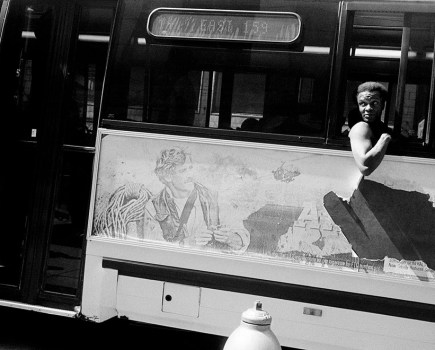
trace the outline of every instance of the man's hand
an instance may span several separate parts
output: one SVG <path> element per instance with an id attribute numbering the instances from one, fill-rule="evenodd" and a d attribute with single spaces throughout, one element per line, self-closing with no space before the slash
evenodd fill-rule
<path id="1" fill-rule="evenodd" d="M 239 235 L 231 230 L 231 229 L 225 226 L 212 226 L 211 228 L 213 231 L 214 237 L 216 241 L 226 244 L 228 244 L 232 249 L 237 250 L 241 248 L 243 243 Z"/>
<path id="2" fill-rule="evenodd" d="M 387 133 L 383 133 L 380 138 L 378 142 L 384 143 L 388 144 L 391 140 L 391 135 Z"/>
<path id="3" fill-rule="evenodd" d="M 203 230 L 196 233 L 194 237 L 194 241 L 196 245 L 203 246 L 210 242 L 212 240 L 213 236 L 213 231 L 208 229 L 203 229 Z"/>

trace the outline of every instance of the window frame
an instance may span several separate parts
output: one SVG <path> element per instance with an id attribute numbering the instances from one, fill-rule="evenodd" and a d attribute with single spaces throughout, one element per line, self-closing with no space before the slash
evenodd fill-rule
<path id="1" fill-rule="evenodd" d="M 408 53 L 410 35 L 409 14 L 435 13 L 435 4 L 428 2 L 394 2 L 344 1 L 340 3 L 336 44 L 334 50 L 331 74 L 330 96 L 327 117 L 329 123 L 327 134 L 328 144 L 345 144 L 349 145 L 349 141 L 340 138 L 341 130 L 340 120 L 344 113 L 346 94 L 346 88 L 351 54 L 345 54 L 351 51 L 352 33 L 356 11 L 403 13 L 405 22 L 402 29 L 401 48 L 399 63 L 399 71 L 397 82 L 396 108 L 399 114 L 399 118 L 395 118 L 394 125 L 395 130 L 401 127 L 408 60 Z M 404 155 L 435 158 L 435 126 L 433 120 L 433 113 L 435 105 L 434 93 L 435 89 L 435 60 L 432 60 L 432 73 L 430 79 L 430 95 L 428 117 L 424 142 L 426 148 L 419 147 L 415 149 L 411 148 L 404 150 Z"/>

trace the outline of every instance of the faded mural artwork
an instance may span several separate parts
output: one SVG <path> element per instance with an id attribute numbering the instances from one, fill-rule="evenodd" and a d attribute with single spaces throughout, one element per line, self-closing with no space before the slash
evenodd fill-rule
<path id="1" fill-rule="evenodd" d="M 432 198 L 423 191 L 397 189 L 382 183 L 382 176 L 377 180 L 360 179 L 351 158 L 282 148 L 261 148 L 228 142 L 215 142 L 171 136 L 164 138 L 158 135 L 129 133 L 124 135 L 110 134 L 102 135 L 95 194 L 92 235 L 116 239 L 143 242 L 157 242 L 187 248 L 284 260 L 292 263 L 351 271 L 391 275 L 422 280 L 435 280 L 435 241 L 434 237 L 435 211 Z"/>

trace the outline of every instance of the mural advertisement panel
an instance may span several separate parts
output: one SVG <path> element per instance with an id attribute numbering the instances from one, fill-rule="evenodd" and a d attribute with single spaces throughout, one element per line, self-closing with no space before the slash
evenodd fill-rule
<path id="1" fill-rule="evenodd" d="M 285 261 L 289 263 L 364 273 L 380 274 L 410 279 L 433 281 L 435 277 L 435 241 L 434 237 L 435 217 L 433 203 L 434 184 L 425 187 L 417 182 L 398 180 L 382 165 L 374 177 L 361 179 L 352 157 L 340 152 L 303 148 L 141 133 L 101 130 L 98 166 L 95 184 L 91 239 L 101 237 L 144 244 L 151 242 L 186 249 L 204 250 L 221 254 L 233 254 Z"/>

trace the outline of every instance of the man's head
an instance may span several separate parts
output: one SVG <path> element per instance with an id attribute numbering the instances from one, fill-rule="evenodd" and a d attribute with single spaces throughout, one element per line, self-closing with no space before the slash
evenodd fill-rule
<path id="1" fill-rule="evenodd" d="M 356 91 L 356 100 L 358 105 L 359 111 L 364 121 L 369 123 L 380 119 L 382 112 L 384 108 L 388 93 L 387 89 L 381 84 L 377 82 L 366 82 L 360 85 L 359 85 Z"/>
<path id="2" fill-rule="evenodd" d="M 188 183 L 193 181 L 191 172 L 192 166 L 190 155 L 180 148 L 174 147 L 175 148 L 167 149 L 161 151 L 160 156 L 156 162 L 155 173 L 161 181 L 165 184 L 169 182 L 176 182 L 182 184 Z"/>

